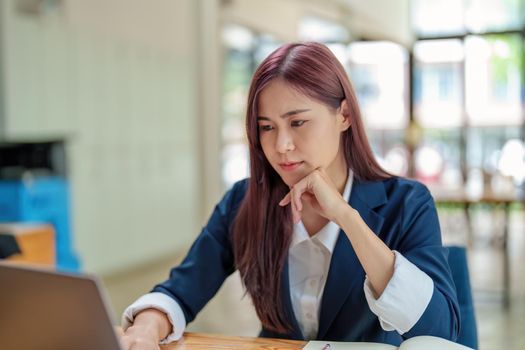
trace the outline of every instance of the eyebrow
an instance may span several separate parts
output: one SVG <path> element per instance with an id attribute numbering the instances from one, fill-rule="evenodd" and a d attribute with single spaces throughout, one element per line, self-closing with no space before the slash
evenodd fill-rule
<path id="1" fill-rule="evenodd" d="M 280 116 L 282 118 L 290 117 L 291 116 L 305 112 L 310 111 L 310 109 L 295 109 L 297 110 L 292 110 L 285 113 Z M 258 115 L 257 120 L 270 120 L 270 118 L 263 116 L 259 116 Z"/>

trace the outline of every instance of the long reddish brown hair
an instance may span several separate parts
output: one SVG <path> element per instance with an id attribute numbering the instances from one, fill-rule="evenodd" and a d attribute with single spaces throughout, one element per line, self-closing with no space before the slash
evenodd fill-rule
<path id="1" fill-rule="evenodd" d="M 283 208 L 278 205 L 289 189 L 265 157 L 259 139 L 257 119 L 258 113 L 258 99 L 261 92 L 272 79 L 280 78 L 305 95 L 324 104 L 334 110 L 340 107 L 342 100 L 347 101 L 351 126 L 342 135 L 342 144 L 347 165 L 353 171 L 355 180 L 380 180 L 390 177 L 375 160 L 365 133 L 356 97 L 343 67 L 327 47 L 318 43 L 293 43 L 281 46 L 273 52 L 259 65 L 252 78 L 247 104 L 246 127 L 249 144 L 251 176 L 246 194 L 240 207 L 233 228 L 233 243 L 236 267 L 240 272 L 242 280 L 253 301 L 257 314 L 265 328 L 282 334 L 291 330 L 290 320 L 285 316 L 281 294 L 281 276 L 292 237 L 293 225 L 290 206 Z"/>

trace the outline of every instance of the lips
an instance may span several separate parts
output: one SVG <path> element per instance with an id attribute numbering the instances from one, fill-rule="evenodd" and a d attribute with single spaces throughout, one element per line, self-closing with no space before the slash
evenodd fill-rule
<path id="1" fill-rule="evenodd" d="M 279 165 L 283 170 L 288 171 L 292 171 L 296 169 L 304 163 L 305 162 L 299 161 L 301 162 L 287 162 L 279 163 Z"/>

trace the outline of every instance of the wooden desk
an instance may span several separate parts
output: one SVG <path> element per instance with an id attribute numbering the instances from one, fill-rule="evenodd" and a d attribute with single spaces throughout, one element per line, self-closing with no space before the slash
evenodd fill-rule
<path id="1" fill-rule="evenodd" d="M 274 350 L 300 350 L 306 345 L 306 341 L 299 341 L 279 339 L 243 337 L 233 336 L 214 335 L 199 333 L 185 333 L 182 339 L 172 344 L 161 346 L 161 349 L 166 350 L 203 350 L 214 349 L 218 350 L 231 349 L 242 349 L 253 350 L 257 349 Z"/>

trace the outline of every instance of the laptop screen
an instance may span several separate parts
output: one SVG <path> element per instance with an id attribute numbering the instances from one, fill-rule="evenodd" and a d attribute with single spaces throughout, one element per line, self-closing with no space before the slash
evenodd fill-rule
<path id="1" fill-rule="evenodd" d="M 0 345 L 1 349 L 34 350 L 59 350 L 64 349 L 91 350 L 95 349 L 104 350 L 120 350 L 119 343 L 113 327 L 107 307 L 96 279 L 91 277 L 65 274 L 28 267 L 15 266 L 10 264 L 0 263 Z"/>

